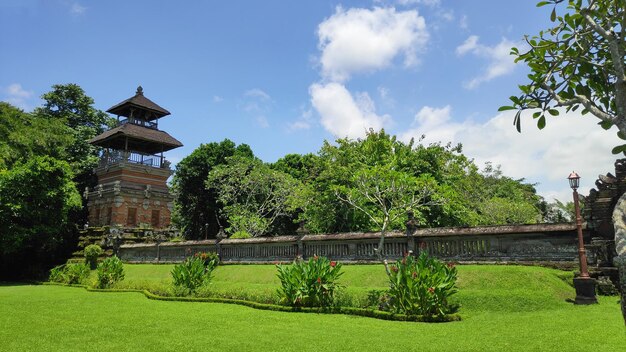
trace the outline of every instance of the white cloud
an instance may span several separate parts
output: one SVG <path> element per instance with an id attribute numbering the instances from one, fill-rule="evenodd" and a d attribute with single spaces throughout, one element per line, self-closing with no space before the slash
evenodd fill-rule
<path id="1" fill-rule="evenodd" d="M 369 9 L 353 8 L 346 10 L 337 6 L 335 14 L 318 25 L 319 48 L 321 52 L 320 62 L 322 67 L 322 76 L 338 82 L 346 81 L 353 73 L 375 71 L 389 66 L 397 56 L 404 56 L 404 65 L 409 66 L 417 64 L 417 52 L 425 46 L 429 37 L 424 19 L 414 10 L 397 12 L 394 8 L 379 8 Z"/>
<path id="2" fill-rule="evenodd" d="M 386 108 L 387 107 L 394 108 L 396 105 L 396 101 L 392 95 L 390 89 L 386 87 L 380 85 L 377 89 L 378 94 L 380 100 Z"/>
<path id="3" fill-rule="evenodd" d="M 478 36 L 473 35 L 467 38 L 465 42 L 456 48 L 457 55 L 462 56 L 469 53 L 487 60 L 488 62 L 486 69 L 479 75 L 464 83 L 464 87 L 468 89 L 474 89 L 483 83 L 504 75 L 511 73 L 515 69 L 514 57 L 510 55 L 510 49 L 514 46 L 519 46 L 520 43 L 516 43 L 503 38 L 500 43 L 492 47 L 480 44 Z"/>
<path id="4" fill-rule="evenodd" d="M 479 37 L 475 35 L 471 35 L 473 36 L 468 37 L 465 42 L 456 48 L 456 51 L 457 55 L 463 55 L 467 53 L 468 52 L 475 50 L 478 46 L 478 41 Z"/>
<path id="5" fill-rule="evenodd" d="M 258 88 L 254 88 L 244 92 L 243 96 L 243 100 L 239 106 L 240 108 L 252 117 L 253 117 L 258 126 L 265 128 L 271 126 L 266 116 L 271 112 L 274 103 L 270 95 L 264 91 Z"/>
<path id="6" fill-rule="evenodd" d="M 309 122 L 300 120 L 298 120 L 294 122 L 288 124 L 288 130 L 290 131 L 305 130 L 310 128 L 311 126 Z"/>
<path id="7" fill-rule="evenodd" d="M 400 139 L 407 141 L 414 137 L 417 141 L 424 135 L 423 143 L 432 143 L 441 142 L 445 143 L 450 142 L 454 142 L 456 137 L 456 133 L 463 129 L 463 124 L 451 121 L 451 106 L 447 105 L 442 108 L 435 108 L 427 106 L 423 107 L 415 116 L 413 124 L 414 127 L 400 134 Z"/>
<path id="8" fill-rule="evenodd" d="M 9 96 L 12 97 L 20 99 L 26 99 L 31 97 L 33 93 L 29 91 L 24 90 L 20 84 L 12 84 L 7 87 L 6 91 Z"/>
<path id="9" fill-rule="evenodd" d="M 391 121 L 388 115 L 377 115 L 375 111 L 375 105 L 367 93 L 360 93 L 356 95 L 356 100 L 343 84 L 336 83 L 320 84 L 317 83 L 310 86 L 309 90 L 312 105 L 320 115 L 322 126 L 336 137 L 345 137 L 356 138 L 365 136 L 367 130 L 371 128 L 378 131 Z"/>
<path id="10" fill-rule="evenodd" d="M 4 89 L 5 101 L 13 105 L 25 110 L 29 110 L 30 106 L 27 104 L 27 100 L 33 96 L 33 92 L 25 90 L 19 83 L 15 83 L 10 85 Z"/>
<path id="11" fill-rule="evenodd" d="M 269 100 L 271 100 L 271 98 L 269 94 L 268 94 L 264 91 L 258 88 L 254 88 L 249 90 L 244 93 L 245 96 L 253 98 L 257 98 L 264 101 Z"/>
<path id="12" fill-rule="evenodd" d="M 224 100 L 221 96 L 215 95 L 213 97 L 213 102 L 218 103 L 222 102 Z"/>
<path id="13" fill-rule="evenodd" d="M 437 14 L 446 21 L 450 22 L 454 20 L 455 16 L 454 17 L 454 12 L 451 10 L 444 10 L 446 11 L 441 11 Z"/>
<path id="14" fill-rule="evenodd" d="M 77 2 L 73 2 L 70 6 L 70 13 L 74 15 L 80 15 L 84 14 L 87 8 L 79 3 Z"/>
<path id="15" fill-rule="evenodd" d="M 266 117 L 261 115 L 262 116 L 257 116 L 256 119 L 258 125 L 263 128 L 268 128 L 269 126 L 269 122 Z"/>
<path id="16" fill-rule="evenodd" d="M 445 107 L 441 108 L 434 108 L 427 106 L 423 107 L 415 116 L 415 123 L 419 124 L 420 127 L 425 128 L 436 127 L 434 126 L 440 125 L 450 120 L 451 115 L 451 109 L 450 105 L 446 105 Z"/>
<path id="17" fill-rule="evenodd" d="M 287 130 L 290 132 L 301 130 L 305 130 L 310 129 L 313 123 L 313 114 L 311 108 L 305 109 L 301 106 L 301 113 L 299 118 L 295 121 L 287 124 Z"/>
<path id="18" fill-rule="evenodd" d="M 440 5 L 441 0 L 398 0 L 398 4 L 403 5 L 423 5 L 428 6 L 435 7 Z"/>
<path id="19" fill-rule="evenodd" d="M 273 102 L 270 95 L 264 91 L 258 88 L 254 88 L 244 92 L 244 101 L 241 107 L 243 110 L 249 113 L 263 114 L 270 111 Z"/>
<path id="20" fill-rule="evenodd" d="M 388 99 L 389 97 L 389 89 L 385 87 L 381 86 L 380 85 L 377 89 L 382 100 L 383 99 Z"/>
<path id="21" fill-rule="evenodd" d="M 462 15 L 459 21 L 459 27 L 462 29 L 468 29 L 469 27 L 468 19 L 467 15 Z"/>
<path id="22" fill-rule="evenodd" d="M 619 141 L 614 135 L 615 131 L 606 131 L 597 126 L 597 119 L 590 116 L 583 117 L 577 112 L 563 113 L 558 117 L 549 118 L 546 127 L 542 130 L 537 129 L 529 112 L 522 115 L 524 129 L 522 133 L 518 133 L 512 123 L 515 112 L 508 111 L 499 114 L 485 122 L 479 123 L 469 120 L 458 122 L 452 121 L 450 106 L 442 108 L 424 107 L 416 116 L 417 127 L 400 134 L 401 139 L 407 141 L 412 137 L 417 139 L 423 134 L 427 135 L 424 143 L 440 141 L 444 143 L 450 142 L 463 144 L 464 155 L 475 159 L 477 165 L 481 166 L 489 160 L 495 165 L 501 165 L 504 174 L 514 178 L 524 178 L 529 182 L 539 182 L 538 190 L 546 199 L 557 198 L 564 201 L 569 201 L 571 194 L 566 178 L 573 169 L 581 175 L 581 193 L 587 193 L 593 186 L 598 174 L 605 174 L 613 169 L 613 163 L 617 156 L 612 155 L 610 151 Z"/>

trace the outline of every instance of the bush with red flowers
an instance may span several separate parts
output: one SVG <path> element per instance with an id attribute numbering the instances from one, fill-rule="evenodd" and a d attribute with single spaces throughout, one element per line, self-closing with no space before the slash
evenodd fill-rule
<path id="1" fill-rule="evenodd" d="M 335 293 L 341 287 L 337 282 L 339 277 L 343 274 L 341 271 L 341 264 L 324 257 L 314 256 L 307 261 L 297 260 L 293 263 L 289 265 L 277 265 L 278 272 L 277 275 L 281 282 L 281 287 L 278 292 L 282 303 L 294 307 L 331 307 L 335 300 Z"/>
<path id="2" fill-rule="evenodd" d="M 410 315 L 420 315 L 431 318 L 443 316 L 454 313 L 458 310 L 458 305 L 449 303 L 449 297 L 456 292 L 457 269 L 452 263 L 447 264 L 429 256 L 426 252 L 422 252 L 417 258 L 407 255 L 390 266 L 390 288 L 388 293 L 390 297 L 389 305 L 391 310 L 395 312 Z"/>

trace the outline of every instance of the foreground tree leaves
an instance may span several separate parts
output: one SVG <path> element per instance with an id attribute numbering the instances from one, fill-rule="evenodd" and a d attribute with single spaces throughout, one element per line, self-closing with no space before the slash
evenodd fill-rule
<path id="1" fill-rule="evenodd" d="M 525 63 L 530 68 L 529 83 L 519 85 L 521 95 L 509 97 L 513 105 L 500 107 L 499 111 L 518 110 L 513 121 L 518 131 L 521 131 L 521 111 L 531 110 L 539 128 L 544 129 L 548 117 L 560 115 L 559 106 L 567 112 L 582 109 L 582 114 L 590 113 L 599 119 L 599 125 L 606 130 L 615 125 L 619 130 L 618 137 L 623 140 L 626 135 L 626 80 L 625 59 L 626 47 L 624 21 L 626 14 L 626 0 L 596 0 L 592 1 L 574 0 L 552 0 L 538 2 L 537 7 L 553 6 L 550 18 L 554 25 L 534 36 L 526 36 L 526 48 L 511 48 L 511 54 L 515 56 L 515 61 Z M 626 145 L 620 145 L 613 149 L 614 154 L 626 152 Z"/>
<path id="2" fill-rule="evenodd" d="M 36 156 L 25 162 L 18 162 L 9 170 L 0 170 L 0 276 L 7 278 L 18 278 L 41 270 L 58 260 L 57 256 L 62 256 L 58 249 L 67 248 L 67 242 L 73 241 L 71 236 L 73 225 L 70 220 L 71 214 L 81 208 L 81 199 L 72 179 L 73 175 L 67 163 L 47 156 Z"/>

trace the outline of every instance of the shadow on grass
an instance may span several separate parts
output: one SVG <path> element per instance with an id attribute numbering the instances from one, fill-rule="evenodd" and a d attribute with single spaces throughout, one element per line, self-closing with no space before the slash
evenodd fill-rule
<path id="1" fill-rule="evenodd" d="M 0 287 L 11 286 L 24 286 L 41 285 L 41 282 L 37 281 L 0 281 Z"/>

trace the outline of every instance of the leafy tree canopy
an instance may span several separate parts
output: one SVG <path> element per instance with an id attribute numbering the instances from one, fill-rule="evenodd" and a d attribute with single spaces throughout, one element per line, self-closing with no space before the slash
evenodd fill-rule
<path id="1" fill-rule="evenodd" d="M 88 139 L 103 131 L 105 125 L 113 121 L 107 114 L 94 108 L 92 101 L 77 84 L 54 85 L 52 91 L 43 95 L 44 105 L 28 113 L 0 101 L 0 245 L 0 276 L 17 276 L 25 274 L 25 270 L 19 271 L 14 268 L 36 271 L 65 260 L 75 248 L 78 236 L 77 225 L 85 222 L 86 212 L 80 207 L 81 199 L 76 190 L 92 184 L 95 180 L 92 170 L 97 161 L 97 149 L 87 143 Z"/>
<path id="2" fill-rule="evenodd" d="M 552 6 L 550 20 L 554 25 L 536 35 L 526 37 L 528 49 L 512 48 L 511 52 L 516 58 L 516 62 L 525 62 L 530 69 L 529 82 L 519 86 L 521 94 L 510 98 L 514 105 L 501 107 L 500 111 L 518 109 L 514 123 L 521 132 L 521 112 L 528 109 L 533 111 L 533 116 L 539 129 L 545 128 L 547 117 L 560 115 L 559 107 L 564 107 L 566 111 L 574 111 L 581 108 L 583 114 L 590 113 L 598 119 L 601 126 L 606 129 L 616 125 L 619 131 L 618 136 L 622 139 L 626 139 L 626 81 L 625 58 L 626 40 L 624 24 L 626 13 L 626 2 L 622 0 L 551 0 L 538 2 L 537 7 Z M 614 154 L 626 151 L 626 144 L 613 149 Z"/>
<path id="3" fill-rule="evenodd" d="M 83 128 L 88 128 L 94 136 L 103 132 L 107 126 L 111 127 L 114 122 L 112 118 L 104 112 L 93 107 L 94 101 L 91 97 L 87 96 L 83 89 L 76 84 L 57 84 L 52 86 L 52 91 L 41 95 L 44 102 L 43 106 L 35 109 L 35 113 L 51 118 L 61 119 L 71 128 L 77 130 Z"/>
<path id="4" fill-rule="evenodd" d="M 0 169 L 7 169 L 20 160 L 25 160 L 38 155 L 48 155 L 55 158 L 65 160 L 67 157 L 67 150 L 73 141 L 70 135 L 69 128 L 59 121 L 51 121 L 23 111 L 4 102 L 0 102 Z"/>
<path id="5" fill-rule="evenodd" d="M 243 232 L 255 237 L 276 230 L 276 225 L 281 218 L 293 219 L 292 213 L 298 205 L 299 199 L 296 195 L 300 186 L 299 182 L 288 174 L 271 168 L 266 164 L 257 159 L 234 156 L 229 158 L 226 164 L 216 166 L 209 174 L 206 184 L 207 188 L 216 192 L 224 214 L 229 224 L 227 231 L 231 234 Z"/>
<path id="6" fill-rule="evenodd" d="M 48 156 L 35 156 L 24 162 L 18 162 L 9 170 L 0 170 L 0 276 L 13 277 L 23 275 L 24 271 L 35 270 L 31 265 L 39 265 L 56 262 L 59 248 L 67 248 L 66 243 L 72 239 L 65 235 L 72 229 L 71 215 L 81 207 L 81 199 L 72 179 L 72 173 L 67 163 Z"/>
<path id="7" fill-rule="evenodd" d="M 93 185 L 95 181 L 92 170 L 97 166 L 98 158 L 98 148 L 89 144 L 88 140 L 103 132 L 108 127 L 115 126 L 115 120 L 104 112 L 95 108 L 93 99 L 87 95 L 81 87 L 75 84 L 68 84 L 60 85 L 52 85 L 52 91 L 41 95 L 44 102 L 43 106 L 35 109 L 33 114 L 38 117 L 63 122 L 68 128 L 73 141 L 68 147 L 65 159 L 71 164 L 76 176 L 79 189 Z"/>
<path id="8" fill-rule="evenodd" d="M 299 191 L 303 198 L 301 218 L 311 232 L 335 232 L 381 230 L 385 211 L 390 215 L 389 229 L 403 229 L 406 212 L 411 209 L 422 226 L 432 227 L 449 226 L 470 226 L 486 224 L 533 223 L 541 219 L 540 205 L 541 201 L 532 185 L 502 176 L 500 170 L 489 165 L 481 173 L 473 162 L 463 155 L 461 146 L 435 144 L 425 145 L 412 141 L 404 143 L 382 131 L 378 132 L 370 131 L 364 139 L 338 139 L 335 144 L 325 142 L 318 155 L 297 156 L 291 155 L 277 161 L 274 166 L 300 179 L 306 186 Z M 392 183 L 399 193 L 392 195 L 388 189 Z M 366 200 L 375 193 L 376 197 L 387 200 Z M 395 204 L 392 211 L 385 210 L 391 203 Z M 408 201 L 414 197 L 419 201 Z M 395 216 L 401 212 L 404 216 Z"/>
<path id="9" fill-rule="evenodd" d="M 205 183 L 211 170 L 219 165 L 226 164 L 229 157 L 236 156 L 248 158 L 254 158 L 254 154 L 248 145 L 244 144 L 238 145 L 226 138 L 223 142 L 203 144 L 178 163 L 176 172 L 172 182 L 173 189 L 177 196 L 172 220 L 182 229 L 185 236 L 190 239 L 204 238 L 206 236 L 215 237 L 221 225 L 226 225 L 226 220 L 220 213 L 221 208 L 218 204 L 218 195 L 215 189 L 207 189 Z"/>

